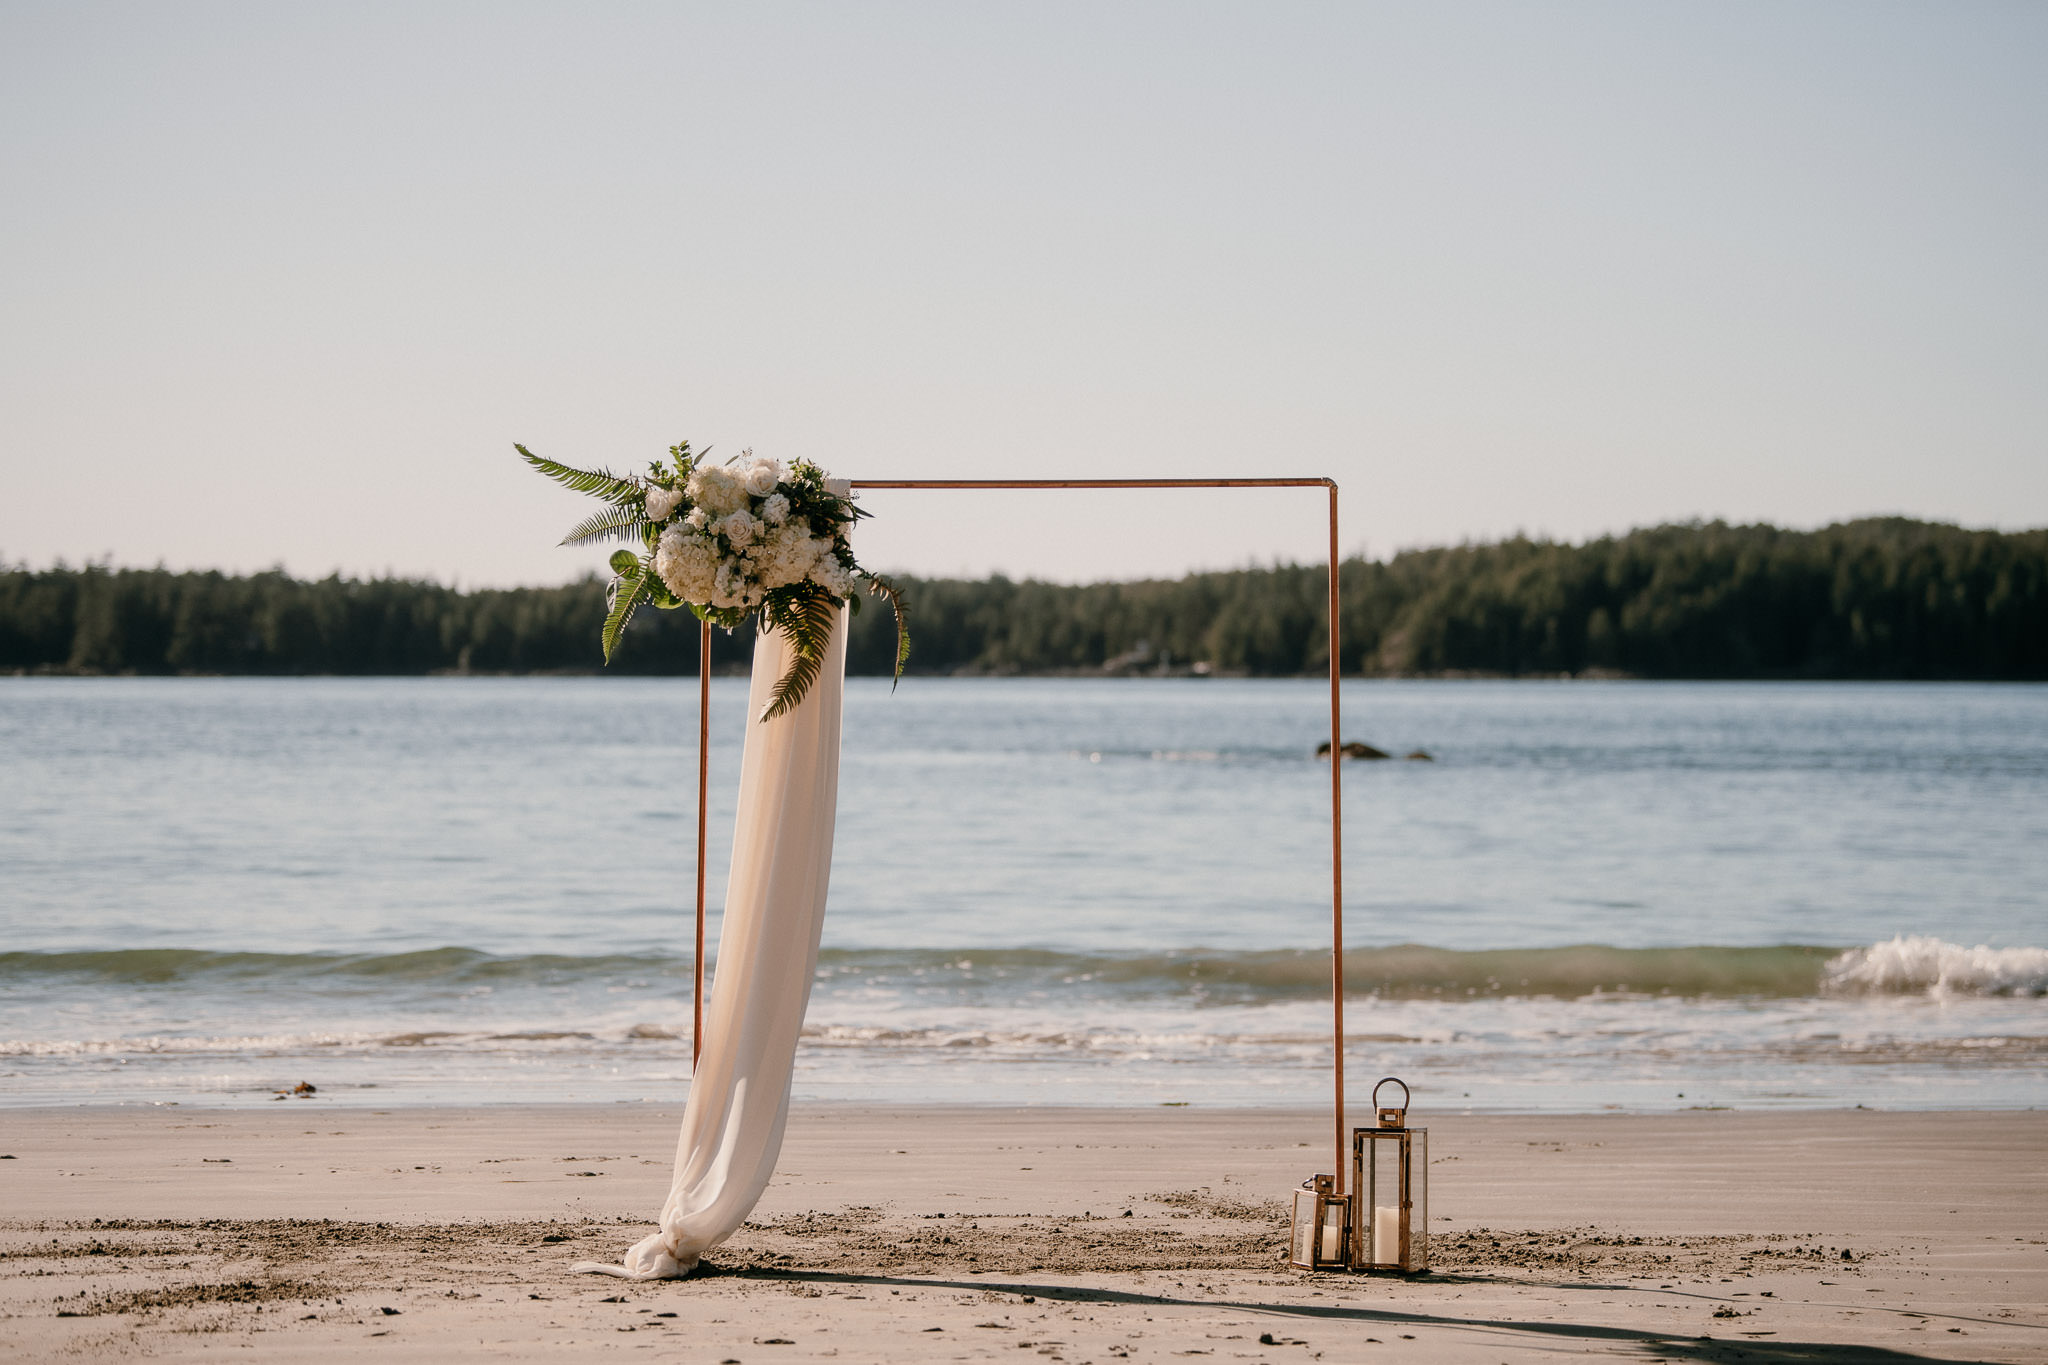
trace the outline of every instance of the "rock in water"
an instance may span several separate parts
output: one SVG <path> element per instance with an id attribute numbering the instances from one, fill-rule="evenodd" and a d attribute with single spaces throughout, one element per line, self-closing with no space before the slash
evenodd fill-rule
<path id="1" fill-rule="evenodd" d="M 1390 754 L 1371 745 L 1356 741 L 1350 741 L 1342 745 L 1342 752 L 1346 758 L 1375 760 L 1389 758 Z M 1328 740 L 1319 743 L 1315 755 L 1320 758 L 1329 756 L 1332 746 Z"/>

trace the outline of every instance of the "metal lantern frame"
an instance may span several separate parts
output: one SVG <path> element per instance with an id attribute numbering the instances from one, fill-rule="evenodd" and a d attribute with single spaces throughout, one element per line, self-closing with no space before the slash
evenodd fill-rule
<path id="1" fill-rule="evenodd" d="M 1224 478 L 1214 479 L 968 480 L 849 480 L 852 491 L 1172 490 L 1322 488 L 1327 490 L 1328 582 L 1327 601 L 1330 764 L 1330 856 L 1333 1155 L 1332 1187 L 1324 1197 L 1332 1201 L 1344 1199 L 1348 1151 L 1345 1121 L 1342 830 L 1342 745 L 1340 679 L 1339 491 L 1331 478 Z M 711 624 L 704 622 L 700 634 L 695 950 L 693 964 L 692 1058 L 694 1063 L 701 1052 L 703 1028 L 706 868 L 709 772 L 709 727 Z"/>
<path id="2" fill-rule="evenodd" d="M 1418 1274 L 1428 1270 L 1427 1208 L 1428 1129 L 1408 1127 L 1406 1119 L 1413 1098 L 1406 1082 L 1390 1075 L 1374 1086 L 1372 1102 L 1377 1114 L 1376 1127 L 1354 1129 L 1351 1162 L 1353 1183 L 1349 1268 L 1358 1271 Z M 1402 1100 L 1399 1106 L 1380 1106 L 1378 1093 L 1389 1084 L 1401 1086 Z M 1391 1197 L 1392 1203 L 1381 1203 L 1383 1194 Z"/>
<path id="3" fill-rule="evenodd" d="M 1334 1194 L 1335 1176 L 1320 1173 L 1307 1180 L 1294 1193 L 1288 1257 L 1289 1265 L 1301 1270 L 1347 1270 L 1351 1268 L 1354 1234 L 1352 1209 L 1355 1197 Z"/>

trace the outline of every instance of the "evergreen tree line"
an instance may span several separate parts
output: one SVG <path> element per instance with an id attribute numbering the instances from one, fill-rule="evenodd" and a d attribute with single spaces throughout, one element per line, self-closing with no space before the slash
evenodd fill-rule
<path id="1" fill-rule="evenodd" d="M 1346 674 L 1548 674 L 1602 672 L 1669 678 L 2048 679 L 2048 530 L 2005 534 L 1889 517 L 1844 523 L 1811 533 L 1717 523 L 1661 526 L 1577 545 L 1525 539 L 1405 552 L 1386 560 L 1342 563 L 1341 661 Z M 278 571 L 250 575 L 62 566 L 0 568 L 0 669 L 26 672 L 268 674 L 597 671 L 605 585 L 593 578 L 559 587 L 468 591 L 408 579 L 294 579 Z M 1069 586 L 1034 581 L 902 579 L 913 635 L 912 671 L 929 673 L 1196 672 L 1277 676 L 1317 673 L 1327 668 L 1326 570 L 1318 564 L 1199 573 L 1176 579 Z M 699 629 L 687 612 L 641 611 L 609 671 L 636 674 L 695 673 Z M 869 600 L 849 636 L 849 672 L 886 675 L 893 659 L 893 620 L 884 603 Z M 713 670 L 741 668 L 752 653 L 749 633 L 714 631 Z"/>

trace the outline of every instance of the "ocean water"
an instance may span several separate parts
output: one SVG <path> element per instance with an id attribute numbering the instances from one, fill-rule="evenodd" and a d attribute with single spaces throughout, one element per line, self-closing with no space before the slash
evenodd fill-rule
<path id="1" fill-rule="evenodd" d="M 1397 1073 L 1415 1086 L 1418 1110 L 1668 1110 L 1699 1106 L 2029 1107 L 2048 1095 L 2048 687 L 1359 681 L 1345 686 L 1346 737 L 1434 760 L 1345 763 L 1347 1063 L 1354 1084 Z M 303 1079 L 340 1105 L 675 1099 L 688 1092 L 696 720 L 694 679 L 21 679 L 0 681 L 0 1103 L 260 1103 Z M 832 899 L 795 1090 L 801 1098 L 1024 1103 L 1322 1104 L 1328 1093 L 1328 798 L 1325 687 L 1295 680 L 908 680 L 850 680 Z M 744 680 L 713 680 L 712 943 L 743 727 Z"/>

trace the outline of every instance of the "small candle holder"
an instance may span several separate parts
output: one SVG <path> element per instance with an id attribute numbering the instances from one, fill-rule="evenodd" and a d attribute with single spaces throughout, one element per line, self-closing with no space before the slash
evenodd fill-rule
<path id="1" fill-rule="evenodd" d="M 1353 1270 L 1417 1274 L 1428 1270 L 1427 1199 L 1427 1129 L 1407 1127 L 1406 1116 L 1411 1097 L 1407 1084 L 1389 1076 L 1375 1086 L 1372 1098 L 1378 1116 L 1377 1127 L 1353 1129 L 1352 1189 L 1358 1215 L 1353 1219 L 1349 1262 Z M 1399 1106 L 1380 1106 L 1379 1093 L 1388 1084 L 1400 1086 L 1404 1096 Z"/>
<path id="2" fill-rule="evenodd" d="M 1351 1197 L 1334 1194 L 1334 1176 L 1318 1173 L 1305 1182 L 1295 1193 L 1289 1264 L 1296 1268 L 1306 1270 L 1343 1270 L 1348 1268 L 1351 1236 L 1350 1215 Z"/>

